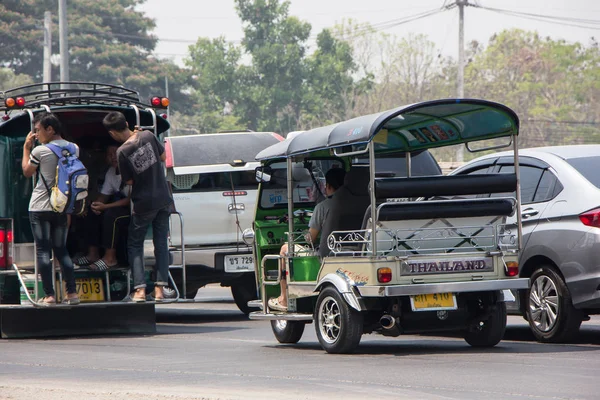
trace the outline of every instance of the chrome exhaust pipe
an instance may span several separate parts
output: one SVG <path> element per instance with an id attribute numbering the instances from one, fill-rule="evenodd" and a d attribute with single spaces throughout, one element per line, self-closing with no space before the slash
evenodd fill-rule
<path id="1" fill-rule="evenodd" d="M 383 315 L 380 319 L 380 323 L 383 329 L 389 330 L 390 329 L 394 328 L 395 325 L 396 327 L 396 319 L 391 316 L 387 314 Z"/>
<path id="2" fill-rule="evenodd" d="M 395 318 L 390 315 L 386 314 L 381 317 L 379 321 L 382 328 L 381 333 L 385 336 L 399 336 L 401 333 L 401 329 L 399 324 L 396 318 Z"/>

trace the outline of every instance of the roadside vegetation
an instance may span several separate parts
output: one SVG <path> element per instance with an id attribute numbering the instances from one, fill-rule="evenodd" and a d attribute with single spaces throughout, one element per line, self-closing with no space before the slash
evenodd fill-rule
<path id="1" fill-rule="evenodd" d="M 201 133 L 243 129 L 275 131 L 284 135 L 291 131 L 303 130 L 414 102 L 456 96 L 457 59 L 444 56 L 425 35 L 398 37 L 354 20 L 346 20 L 320 32 L 313 32 L 309 23 L 290 15 L 288 1 L 235 0 L 235 7 L 243 25 L 244 37 L 241 43 L 228 42 L 224 37 L 196 39 L 182 66 L 153 55 L 158 38 L 151 34 L 155 22 L 137 9 L 144 0 L 68 0 L 70 63 L 71 81 L 93 81 L 119 84 L 137 89 L 144 98 L 164 90 L 167 76 L 171 101 L 172 134 Z M 597 143 L 600 137 L 600 53 L 598 42 L 591 37 L 589 43 L 572 43 L 541 36 L 534 32 L 514 29 L 497 33 L 485 43 L 468 42 L 465 72 L 465 97 L 483 98 L 503 103 L 514 109 L 521 118 L 521 147 L 566 144 Z M 0 57 L 0 90 L 42 80 L 43 13 L 47 10 L 53 12 L 53 80 L 59 80 L 57 2 L 53 0 L 7 0 L 0 3 L 0 42 L 4 43 Z M 437 154 L 441 161 L 453 161 L 454 151 Z"/>

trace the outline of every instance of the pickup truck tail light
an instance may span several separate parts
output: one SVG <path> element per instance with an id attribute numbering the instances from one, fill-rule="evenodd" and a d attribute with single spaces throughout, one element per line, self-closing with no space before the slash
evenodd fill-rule
<path id="1" fill-rule="evenodd" d="M 600 229 L 600 208 L 595 208 L 597 209 L 590 210 L 583 213 L 579 215 L 579 218 L 582 223 L 587 226 L 594 227 L 599 227 Z"/>
<path id="2" fill-rule="evenodd" d="M 0 226 L 0 269 L 6 269 L 12 266 L 13 260 L 12 249 L 13 235 L 13 231 Z"/>

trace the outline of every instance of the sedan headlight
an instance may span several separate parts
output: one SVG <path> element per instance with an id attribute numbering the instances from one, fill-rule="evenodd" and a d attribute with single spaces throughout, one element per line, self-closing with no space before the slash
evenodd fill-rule
<path id="1" fill-rule="evenodd" d="M 245 244 L 250 245 L 254 244 L 255 234 L 252 228 L 248 228 L 244 230 L 242 234 L 242 240 L 243 240 Z"/>

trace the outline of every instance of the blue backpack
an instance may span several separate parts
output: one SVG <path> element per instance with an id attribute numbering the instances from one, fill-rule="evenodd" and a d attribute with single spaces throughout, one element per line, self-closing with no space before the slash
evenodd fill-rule
<path id="1" fill-rule="evenodd" d="M 88 187 L 89 179 L 87 170 L 76 154 L 77 149 L 73 143 L 69 143 L 65 146 L 59 146 L 51 143 L 46 145 L 58 158 L 55 182 L 53 187 L 49 188 L 42 176 L 42 178 L 50 197 L 50 204 L 53 210 L 58 213 L 71 214 L 79 215 L 84 212 L 86 205 L 85 201 L 88 195 Z"/>

